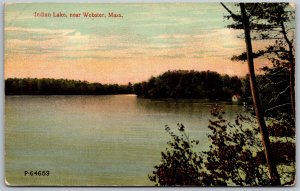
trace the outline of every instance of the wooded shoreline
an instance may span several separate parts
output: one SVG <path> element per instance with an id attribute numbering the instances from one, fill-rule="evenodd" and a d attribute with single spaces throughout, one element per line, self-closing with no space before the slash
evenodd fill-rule
<path id="1" fill-rule="evenodd" d="M 111 84 L 92 83 L 85 81 L 62 79 L 58 79 L 44 78 L 40 79 L 36 78 L 9 78 L 5 80 L 5 95 L 104 95 L 127 94 L 136 94 L 137 96 L 154 99 L 197 99 L 220 100 L 226 101 L 231 100 L 232 95 L 238 94 L 239 95 L 243 94 L 242 87 L 242 80 L 236 76 L 231 77 L 227 75 L 221 75 L 216 72 L 208 71 L 200 71 L 202 72 L 194 71 L 176 70 L 174 71 L 168 71 L 156 77 L 152 77 L 147 81 L 133 84 L 129 82 L 127 85 Z"/>

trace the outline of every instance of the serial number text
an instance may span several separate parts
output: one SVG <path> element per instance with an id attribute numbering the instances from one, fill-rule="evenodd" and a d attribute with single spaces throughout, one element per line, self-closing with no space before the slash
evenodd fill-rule
<path id="1" fill-rule="evenodd" d="M 24 171 L 24 176 L 50 176 L 50 171 Z"/>

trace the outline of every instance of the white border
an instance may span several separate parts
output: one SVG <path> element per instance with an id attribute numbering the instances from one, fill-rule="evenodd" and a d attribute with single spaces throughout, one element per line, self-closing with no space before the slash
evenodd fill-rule
<path id="1" fill-rule="evenodd" d="M 9 191 L 22 190 L 20 191 L 44 190 L 48 191 L 50 190 L 69 191 L 73 190 L 77 191 L 86 190 L 174 190 L 178 191 L 183 190 L 221 190 L 252 191 L 270 190 L 278 191 L 285 190 L 289 191 L 300 190 L 299 181 L 299 165 L 296 165 L 296 186 L 290 187 L 222 187 L 208 187 L 178 188 L 170 187 L 166 188 L 160 187 L 9 187 L 5 185 L 4 180 L 4 46 L 4 33 L 3 29 L 4 15 L 4 2 L 9 3 L 19 2 L 28 3 L 37 2 L 41 2 L 72 3 L 70 2 L 79 3 L 148 3 L 171 2 L 221 2 L 217 0 L 148 0 L 103 0 L 99 1 L 95 0 L 85 0 L 87 1 L 79 0 L 5 0 L 1 0 L 0 17 L 0 26 L 1 30 L 0 41 L 0 55 L 1 61 L 0 78 L 2 79 L 0 82 L 0 104 L 1 108 L 0 113 L 0 177 L 0 191 Z M 285 1 L 287 0 L 261 0 L 263 1 L 255 0 L 242 0 L 244 2 L 292 2 L 296 4 L 296 35 L 298 31 L 299 19 L 299 8 L 297 4 L 297 0 Z M 296 59 L 296 106 L 297 118 L 299 117 L 298 112 L 300 108 L 299 103 L 299 99 L 297 96 L 299 93 L 300 84 L 297 83 L 300 82 L 299 69 L 299 60 L 300 59 Z M 298 46 L 300 42 L 299 38 L 297 38 L 296 45 L 296 58 L 299 56 Z M 299 144 L 299 130 L 296 130 L 297 143 L 296 148 L 298 148 Z M 222 2 L 241 2 L 241 0 L 226 0 L 222 0 Z M 296 161 L 299 161 L 299 155 L 296 151 Z M 300 120 L 296 120 L 296 127 L 300 128 L 299 127 L 299 121 Z"/>

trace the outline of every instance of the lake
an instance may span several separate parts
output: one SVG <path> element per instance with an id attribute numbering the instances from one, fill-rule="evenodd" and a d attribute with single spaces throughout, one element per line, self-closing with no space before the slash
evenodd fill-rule
<path id="1" fill-rule="evenodd" d="M 5 96 L 5 174 L 7 182 L 13 185 L 122 185 L 133 185 L 146 186 L 155 184 L 148 180 L 148 174 L 154 170 L 154 166 L 160 164 L 161 153 L 166 147 L 170 137 L 165 130 L 165 125 L 169 125 L 174 131 L 178 133 L 176 123 L 183 123 L 186 127 L 186 131 L 190 137 L 200 141 L 200 149 L 205 149 L 210 145 L 207 138 L 208 128 L 208 121 L 211 117 L 209 112 L 211 107 L 215 102 L 196 100 L 184 100 L 180 101 L 170 100 L 153 100 L 138 98 L 134 95 L 109 95 L 107 96 Z M 235 113 L 243 110 L 242 106 L 223 103 L 226 112 L 225 117 L 233 120 Z M 49 170 L 51 175 L 43 177 L 36 177 L 24 176 L 24 171 L 35 171 L 38 170 Z"/>

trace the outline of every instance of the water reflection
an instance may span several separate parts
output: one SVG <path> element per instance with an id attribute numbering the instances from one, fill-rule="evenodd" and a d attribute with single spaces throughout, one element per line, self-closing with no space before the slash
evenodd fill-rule
<path id="1" fill-rule="evenodd" d="M 138 98 L 131 95 L 116 95 L 114 96 L 6 96 L 5 101 L 5 125 L 6 177 L 12 183 L 25 184 L 57 185 L 61 184 L 68 185 L 152 185 L 147 176 L 153 169 L 154 165 L 159 164 L 161 151 L 165 148 L 167 142 L 170 138 L 164 129 L 165 124 L 176 130 L 176 123 L 183 123 L 187 128 L 187 132 L 193 138 L 200 140 L 201 146 L 208 147 L 207 135 L 208 130 L 207 126 L 210 116 L 209 112 L 211 105 L 215 103 L 204 100 L 154 100 Z M 21 172 L 30 169 L 49 169 L 55 175 L 45 179 L 33 178 L 28 180 Z M 224 103 L 227 119 L 233 118 L 236 112 L 241 112 L 243 107 Z"/>

